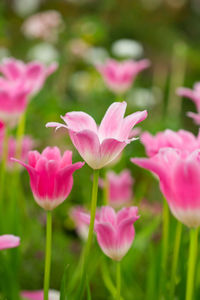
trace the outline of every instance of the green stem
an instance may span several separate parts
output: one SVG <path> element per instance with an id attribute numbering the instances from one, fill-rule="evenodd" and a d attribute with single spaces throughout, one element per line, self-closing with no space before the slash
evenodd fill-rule
<path id="1" fill-rule="evenodd" d="M 5 127 L 4 139 L 3 144 L 2 162 L 2 164 L 1 162 L 0 179 L 0 211 L 3 212 L 4 210 L 4 197 L 5 185 L 6 169 L 8 154 L 8 150 L 9 134 L 8 129 L 9 128 Z M 1 218 L 1 223 L 2 221 L 1 228 L 3 227 L 3 222 L 4 218 Z"/>
<path id="2" fill-rule="evenodd" d="M 25 129 L 26 117 L 26 113 L 24 112 L 20 118 L 19 123 L 17 128 L 17 132 L 16 137 L 17 141 L 16 158 L 20 159 L 22 150 L 22 145 Z"/>
<path id="3" fill-rule="evenodd" d="M 84 294 L 86 282 L 86 272 L 88 261 L 89 256 L 93 238 L 93 234 L 96 211 L 97 201 L 98 190 L 98 186 L 99 170 L 94 170 L 93 183 L 92 193 L 91 206 L 91 214 L 89 230 L 88 238 L 86 243 L 85 250 L 83 256 L 83 260 L 81 278 L 81 282 L 80 286 L 78 300 L 82 299 Z"/>
<path id="4" fill-rule="evenodd" d="M 51 251 L 52 233 L 52 216 L 51 211 L 47 211 L 46 231 L 46 245 L 45 262 L 45 266 L 44 283 L 44 300 L 48 300 L 48 295 L 50 278 L 51 260 Z"/>
<path id="5" fill-rule="evenodd" d="M 120 300 L 121 284 L 121 269 L 120 262 L 117 262 L 116 267 L 116 287 L 117 291 L 116 296 L 116 300 Z"/>
<path id="6" fill-rule="evenodd" d="M 196 261 L 197 255 L 198 237 L 198 228 L 194 229 L 191 229 L 190 232 L 190 244 L 188 260 L 188 267 L 187 276 L 186 295 L 186 300 L 191 300 L 195 298 L 193 298 L 194 284 L 194 280 Z"/>
<path id="7" fill-rule="evenodd" d="M 177 221 L 175 237 L 175 242 L 173 255 L 172 264 L 171 280 L 170 289 L 170 299 L 174 300 L 174 294 L 176 283 L 176 276 L 178 261 L 180 246 L 181 241 L 182 227 L 182 223 L 181 223 L 178 221 Z"/>
<path id="8" fill-rule="evenodd" d="M 104 177 L 104 181 L 103 192 L 103 205 L 106 205 L 104 206 L 108 205 L 109 201 L 109 182 L 107 177 L 107 173 L 105 169 Z"/>
<path id="9" fill-rule="evenodd" d="M 162 247 L 161 266 L 161 273 L 160 280 L 159 293 L 160 299 L 163 293 L 163 287 L 165 280 L 166 273 L 167 259 L 168 254 L 169 238 L 169 219 L 170 215 L 169 214 L 169 210 L 168 205 L 165 199 L 164 198 L 163 211 L 163 222 L 162 241 Z"/>

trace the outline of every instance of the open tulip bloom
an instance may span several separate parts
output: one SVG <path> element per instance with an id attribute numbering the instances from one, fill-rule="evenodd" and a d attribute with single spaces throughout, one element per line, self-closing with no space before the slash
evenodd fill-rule
<path id="1" fill-rule="evenodd" d="M 154 136 L 147 132 L 142 133 L 140 138 L 145 148 L 146 152 L 146 154 L 150 157 L 151 157 L 158 153 L 161 148 L 175 148 L 181 150 L 186 150 L 190 152 L 200 148 L 200 132 L 197 137 L 192 134 L 191 132 L 184 130 L 180 130 L 176 132 L 168 129 L 162 132 L 159 132 Z"/>
<path id="2" fill-rule="evenodd" d="M 7 83 L 8 82 L 19 83 L 17 84 L 23 83 L 24 87 L 29 90 L 31 94 L 35 94 L 36 93 L 40 90 L 44 83 L 47 77 L 57 70 L 57 63 L 53 63 L 49 66 L 47 67 L 40 62 L 34 61 L 30 62 L 26 64 L 22 61 L 18 60 L 14 58 L 5 58 L 0 65 L 0 72 L 4 75 L 3 79 L 1 76 L 1 82 Z"/>
<path id="3" fill-rule="evenodd" d="M 135 164 L 149 170 L 158 176 L 160 183 L 160 188 L 165 197 L 174 216 L 188 227 L 198 227 L 200 224 L 200 150 L 196 150 L 191 153 L 181 151 L 177 149 L 167 148 L 163 148 L 158 153 L 158 154 L 150 158 L 133 158 L 131 161 Z"/>
<path id="4" fill-rule="evenodd" d="M 64 124 L 53 122 L 47 123 L 46 127 L 56 127 L 56 129 L 63 127 L 68 129 L 71 139 L 78 152 L 91 168 L 96 169 L 100 169 L 102 168 L 111 162 L 120 154 L 127 144 L 136 139 L 136 138 L 129 139 L 129 136 L 134 126 L 138 123 L 144 120 L 147 116 L 147 110 L 136 112 L 124 118 L 125 111 L 127 106 L 126 102 L 114 102 L 108 109 L 99 127 L 91 116 L 83 112 L 72 112 L 68 113 L 63 117 L 61 117 L 66 124 Z"/>
<path id="5" fill-rule="evenodd" d="M 130 89 L 133 82 L 138 73 L 139 73 L 143 70 L 149 67 L 150 63 L 149 60 L 145 59 L 138 61 L 131 60 L 127 60 L 120 62 L 117 61 L 113 59 L 108 59 L 105 64 L 101 65 L 97 65 L 97 70 L 99 71 L 103 78 L 105 83 L 111 91 L 112 91 L 117 94 L 122 94 L 128 90 L 129 89 Z"/>

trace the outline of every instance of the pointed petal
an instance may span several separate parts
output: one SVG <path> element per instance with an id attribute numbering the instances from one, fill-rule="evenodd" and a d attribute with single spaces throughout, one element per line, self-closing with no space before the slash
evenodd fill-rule
<path id="1" fill-rule="evenodd" d="M 72 130 L 75 132 L 77 132 L 85 130 L 89 130 L 94 132 L 97 133 L 97 127 L 96 123 L 92 117 L 86 113 L 82 112 L 75 112 L 77 111 L 68 113 L 63 117 L 61 117 L 65 122 L 70 130 Z"/>
<path id="2" fill-rule="evenodd" d="M 115 102 L 109 107 L 104 117 L 101 122 L 99 129 L 99 134 L 100 140 L 102 140 L 106 138 L 114 138 L 118 137 L 118 133 L 124 116 L 127 104 L 126 102 Z"/>

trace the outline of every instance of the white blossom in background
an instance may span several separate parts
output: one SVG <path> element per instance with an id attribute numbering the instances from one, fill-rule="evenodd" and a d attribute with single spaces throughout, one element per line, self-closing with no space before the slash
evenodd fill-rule
<path id="1" fill-rule="evenodd" d="M 81 58 L 85 58 L 83 57 L 85 56 L 87 51 L 90 46 L 90 45 L 83 40 L 84 39 L 78 38 L 74 38 L 70 40 L 69 41 L 67 45 L 67 47 L 71 54 L 73 54 L 73 55 Z"/>
<path id="2" fill-rule="evenodd" d="M 140 58 L 143 54 L 143 49 L 142 45 L 138 42 L 130 39 L 122 39 L 115 41 L 112 45 L 111 52 L 112 50 L 113 55 L 114 55 L 120 58 L 131 58 L 135 59 Z"/>
<path id="3" fill-rule="evenodd" d="M 84 56 L 85 61 L 93 65 L 104 63 L 109 57 L 108 53 L 106 49 L 101 47 L 89 47 Z"/>
<path id="4" fill-rule="evenodd" d="M 8 49 L 4 47 L 0 47 L 0 61 L 4 58 L 11 56 L 10 55 L 10 53 Z"/>
<path id="5" fill-rule="evenodd" d="M 14 0 L 13 4 L 13 8 L 17 15 L 18 14 L 20 16 L 26 16 L 30 14 L 34 13 L 38 10 L 41 0 Z"/>
<path id="6" fill-rule="evenodd" d="M 130 91 L 127 96 L 127 101 L 130 105 L 140 107 L 138 108 L 150 107 L 154 106 L 161 98 L 161 90 L 160 92 L 159 88 L 154 88 L 153 90 L 145 88 L 135 88 Z"/>
<path id="7" fill-rule="evenodd" d="M 38 38 L 42 39 L 45 41 L 53 42 L 57 41 L 58 35 L 61 28 L 61 25 L 63 25 L 61 14 L 58 11 L 54 10 L 49 10 L 47 11 L 38 13 L 34 15 L 33 15 L 26 19 L 21 28 L 24 35 L 28 38 L 33 38 L 31 39 Z"/>
<path id="8" fill-rule="evenodd" d="M 57 49 L 51 44 L 47 43 L 43 42 L 45 43 L 40 43 L 32 47 L 29 51 L 27 55 L 28 59 L 31 60 L 38 60 L 46 64 L 56 61 L 59 59 L 59 53 Z"/>

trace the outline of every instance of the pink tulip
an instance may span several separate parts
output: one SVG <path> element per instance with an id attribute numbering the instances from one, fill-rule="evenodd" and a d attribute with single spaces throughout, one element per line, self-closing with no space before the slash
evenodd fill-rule
<path id="1" fill-rule="evenodd" d="M 163 148 L 158 153 L 158 154 L 150 158 L 136 158 L 132 159 L 132 162 L 139 166 L 149 170 L 158 176 L 160 183 L 160 188 L 167 200 L 173 215 L 180 221 L 189 227 L 198 227 L 200 224 L 200 150 L 196 150 L 190 154 L 189 152 L 171 148 Z"/>
<path id="2" fill-rule="evenodd" d="M 132 190 L 134 181 L 129 170 L 124 170 L 118 175 L 112 171 L 108 172 L 107 175 L 108 186 L 109 194 L 109 204 L 114 207 L 119 207 L 126 204 L 129 204 L 133 197 L 133 192 Z M 102 184 L 105 185 L 105 182 Z"/>
<path id="3" fill-rule="evenodd" d="M 122 62 L 119 62 L 115 60 L 111 59 L 108 59 L 104 65 L 99 65 L 97 66 L 97 70 L 99 71 L 103 78 L 105 83 L 111 91 L 112 91 L 117 94 L 121 94 L 125 92 L 129 89 L 130 89 L 133 82 L 138 74 L 139 73 L 143 70 L 149 67 L 150 64 L 149 60 L 146 59 L 138 61 L 130 60 L 126 60 Z"/>
<path id="4" fill-rule="evenodd" d="M 135 231 L 133 225 L 134 222 L 139 218 L 138 213 L 138 208 L 133 206 L 122 209 L 116 213 L 113 208 L 108 206 L 104 206 L 99 210 L 98 217 L 95 218 L 95 231 L 97 235 L 97 238 L 99 245 L 104 253 L 109 257 L 114 260 L 120 261 L 128 251 L 130 248 L 135 236 Z M 90 223 L 90 217 L 85 214 L 85 222 Z"/>
<path id="5" fill-rule="evenodd" d="M 24 85 L 26 84 L 19 82 L 12 82 L 5 80 L 0 77 L 0 120 L 2 120 L 5 124 L 10 126 L 11 127 L 15 126 L 17 124 L 18 120 L 27 107 L 28 101 L 28 96 L 30 92 L 29 88 Z"/>
<path id="6" fill-rule="evenodd" d="M 42 300 L 44 299 L 43 295 L 43 291 L 41 290 L 38 290 L 34 291 L 23 291 L 21 294 L 21 296 L 24 298 L 22 299 L 31 300 Z M 49 290 L 49 300 L 59 300 L 60 298 L 60 293 L 58 291 L 54 290 Z"/>
<path id="7" fill-rule="evenodd" d="M 8 234 L 6 235 L 1 235 L 0 238 L 0 250 L 6 250 L 4 249 L 14 248 L 18 246 L 19 246 L 20 242 L 20 238 L 19 237 L 12 235 Z"/>
<path id="8" fill-rule="evenodd" d="M 8 149 L 7 166 L 8 170 L 13 170 L 13 162 L 11 159 L 11 158 L 16 156 L 17 152 L 17 143 L 15 138 L 11 137 L 10 136 L 8 143 Z M 24 161 L 26 161 L 28 157 L 28 152 L 33 149 L 34 143 L 34 142 L 31 137 L 25 135 L 22 141 L 22 146 L 20 159 L 21 159 Z M 2 159 L 2 153 L 3 149 L 2 148 L 3 144 L 3 140 L 1 144 L 0 142 L 0 156 Z"/>
<path id="9" fill-rule="evenodd" d="M 41 62 L 33 61 L 29 63 L 26 64 L 22 61 L 18 60 L 14 58 L 5 58 L 0 66 L 0 71 L 4 76 L 4 78 L 1 78 L 2 85 L 8 83 L 6 84 L 10 83 L 14 84 L 18 86 L 20 85 L 29 91 L 29 93 L 34 94 L 38 92 L 42 87 L 47 77 L 53 73 L 57 68 L 57 63 L 53 63 L 49 66 L 48 67 L 44 66 Z M 19 90 L 19 92 L 23 92 L 21 91 Z M 0 86 L 1 88 L 1 83 Z"/>
<path id="10" fill-rule="evenodd" d="M 97 127 L 96 123 L 92 117 L 83 112 L 72 112 L 68 113 L 62 118 L 67 125 L 55 122 L 47 123 L 46 127 L 54 127 L 58 128 L 63 127 L 68 129 L 72 142 L 82 157 L 92 169 L 99 169 L 109 164 L 121 153 L 125 146 L 135 139 L 135 138 L 130 139 L 129 136 L 133 127 L 138 123 L 144 120 L 147 116 L 147 111 L 136 112 L 124 118 L 124 114 L 127 106 L 126 102 L 114 102 L 108 109 L 99 127 Z"/>
<path id="11" fill-rule="evenodd" d="M 35 200 L 38 204 L 46 210 L 52 210 L 64 201 L 67 197 L 71 191 L 73 184 L 73 179 L 72 175 L 76 170 L 81 168 L 85 163 L 79 162 L 72 164 L 72 151 L 66 151 L 62 157 L 60 151 L 57 147 L 46 147 L 41 154 L 36 151 L 30 151 L 28 155 L 28 164 L 16 159 L 11 159 L 17 162 L 26 168 L 29 174 L 30 178 L 30 183 L 31 187 Z"/>
<path id="12" fill-rule="evenodd" d="M 200 113 L 200 82 L 196 83 L 195 82 L 193 89 L 186 88 L 182 87 L 177 89 L 177 94 L 182 97 L 185 97 L 190 99 L 195 103 L 198 113 Z"/>
<path id="13" fill-rule="evenodd" d="M 190 152 L 196 149 L 200 148 L 200 132 L 196 138 L 191 132 L 189 132 L 184 130 L 180 130 L 176 132 L 168 129 L 166 130 L 158 133 L 154 136 L 147 132 L 144 132 L 141 136 L 141 141 L 145 147 L 147 155 L 150 157 L 153 156 L 158 153 L 161 148 L 169 147 L 172 148 L 176 148 L 182 150 L 186 150 Z"/>

